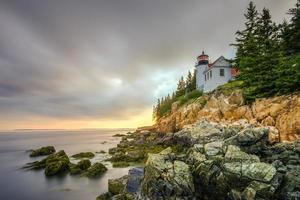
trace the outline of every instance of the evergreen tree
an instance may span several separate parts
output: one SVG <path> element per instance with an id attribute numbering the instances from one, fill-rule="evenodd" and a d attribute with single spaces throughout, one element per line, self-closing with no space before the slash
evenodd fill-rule
<path id="1" fill-rule="evenodd" d="M 255 36 L 259 42 L 257 43 L 258 49 L 258 53 L 252 58 L 255 58 L 255 63 L 251 63 L 252 66 L 247 70 L 248 74 L 244 74 L 247 78 L 245 81 L 247 87 L 246 92 L 250 98 L 254 98 L 266 96 L 270 96 L 276 92 L 275 83 L 276 76 L 274 72 L 276 65 L 278 65 L 281 54 L 279 46 L 277 26 L 273 23 L 271 17 L 270 13 L 268 9 L 264 8 L 259 16 L 256 27 Z"/>
<path id="2" fill-rule="evenodd" d="M 184 80 L 183 76 L 182 76 L 179 81 L 177 87 L 176 93 L 176 97 L 178 97 L 184 95 L 185 93 L 186 84 Z"/>
<path id="3" fill-rule="evenodd" d="M 286 50 L 289 55 L 293 54 L 300 53 L 300 0 L 297 0 L 297 2 L 294 8 L 290 9 L 289 8 L 288 14 L 292 16 L 291 21 L 291 23 L 287 26 L 289 27 L 285 27 L 284 38 L 286 46 Z"/>
<path id="4" fill-rule="evenodd" d="M 186 87 L 188 92 L 192 91 L 193 89 L 193 84 L 192 86 L 193 82 L 193 77 L 190 71 L 188 71 L 188 74 L 186 80 Z"/>
<path id="5" fill-rule="evenodd" d="M 242 31 L 237 31 L 236 34 L 236 43 L 231 45 L 236 47 L 237 50 L 236 55 L 235 61 L 237 65 L 242 67 L 241 68 L 241 72 L 243 70 L 247 70 L 247 67 L 243 67 L 240 62 L 242 58 L 249 57 L 251 60 L 251 56 L 255 56 L 257 54 L 257 50 L 258 42 L 256 37 L 255 36 L 256 29 L 257 27 L 258 13 L 256 9 L 256 7 L 252 1 L 251 1 L 248 6 L 247 11 L 244 15 L 246 19 L 245 25 L 245 29 Z"/>
<path id="6" fill-rule="evenodd" d="M 196 70 L 195 68 L 193 74 L 192 78 L 191 91 L 196 89 Z"/>

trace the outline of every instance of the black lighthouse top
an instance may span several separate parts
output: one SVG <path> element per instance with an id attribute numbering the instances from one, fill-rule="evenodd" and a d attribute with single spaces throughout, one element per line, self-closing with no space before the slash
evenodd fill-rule
<path id="1" fill-rule="evenodd" d="M 202 54 L 197 57 L 197 65 L 207 65 L 209 62 L 209 56 L 204 53 L 204 51 L 202 51 Z"/>

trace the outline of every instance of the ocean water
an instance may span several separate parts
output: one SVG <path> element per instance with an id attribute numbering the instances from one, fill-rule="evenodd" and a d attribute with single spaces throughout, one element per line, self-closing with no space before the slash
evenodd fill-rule
<path id="1" fill-rule="evenodd" d="M 102 150 L 106 151 L 110 148 L 116 146 L 120 138 L 111 136 L 118 133 L 125 133 L 129 130 L 84 130 L 79 131 L 26 131 L 0 132 L 0 199 L 3 200 L 87 200 L 94 200 L 100 194 L 107 191 L 107 179 L 120 177 L 128 173 L 129 168 L 112 168 L 110 163 L 105 163 L 109 169 L 104 175 L 96 179 L 91 179 L 84 177 L 66 175 L 58 177 L 45 177 L 43 170 L 36 171 L 21 169 L 27 163 L 42 159 L 42 157 L 30 158 L 29 153 L 25 150 L 34 149 L 43 146 L 51 145 L 55 146 L 56 150 L 64 150 L 69 156 L 81 152 L 89 151 L 96 152 Z M 97 153 L 95 158 L 91 160 L 92 162 L 102 161 L 106 156 Z M 76 162 L 76 160 L 71 160 L 71 162 Z"/>

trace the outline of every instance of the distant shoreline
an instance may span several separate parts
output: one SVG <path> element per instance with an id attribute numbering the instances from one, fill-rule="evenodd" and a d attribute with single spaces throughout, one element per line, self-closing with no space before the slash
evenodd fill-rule
<path id="1" fill-rule="evenodd" d="M 124 131 L 129 131 L 136 130 L 136 128 L 87 128 L 83 129 L 20 129 L 4 130 L 0 130 L 0 134 L 2 132 L 29 132 L 46 131 L 54 131 L 52 132 L 59 131 L 95 131 L 108 130 L 112 130 L 117 131 L 115 130 Z"/>

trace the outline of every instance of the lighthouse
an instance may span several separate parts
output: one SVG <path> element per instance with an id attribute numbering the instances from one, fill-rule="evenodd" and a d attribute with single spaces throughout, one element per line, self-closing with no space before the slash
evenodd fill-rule
<path id="1" fill-rule="evenodd" d="M 205 83 L 204 75 L 203 75 L 205 70 L 208 68 L 209 62 L 209 56 L 204 53 L 204 51 L 202 51 L 202 54 L 197 57 L 197 61 L 195 66 L 196 70 L 196 83 L 197 89 L 202 90 L 203 92 Z"/>

